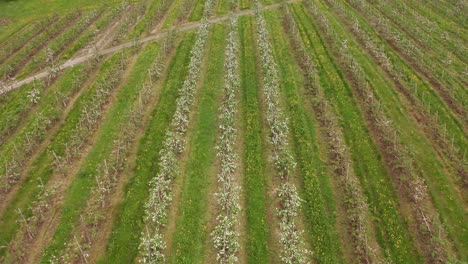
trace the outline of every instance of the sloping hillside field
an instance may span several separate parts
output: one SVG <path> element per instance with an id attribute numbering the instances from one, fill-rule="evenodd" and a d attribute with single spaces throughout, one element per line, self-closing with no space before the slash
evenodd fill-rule
<path id="1" fill-rule="evenodd" d="M 18 0 L 0 2 L 0 263 L 288 263 L 396 263 L 468 263 L 468 2 L 464 0 L 159 0 L 112 1 Z"/>

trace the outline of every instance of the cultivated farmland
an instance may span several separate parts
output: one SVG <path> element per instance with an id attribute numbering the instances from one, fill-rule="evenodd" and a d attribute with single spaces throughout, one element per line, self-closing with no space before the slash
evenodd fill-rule
<path id="1" fill-rule="evenodd" d="M 26 1 L 0 1 L 0 263 L 405 263 L 468 263 L 468 179 L 467 142 L 468 120 L 468 3 L 464 0 L 138 0 Z"/>

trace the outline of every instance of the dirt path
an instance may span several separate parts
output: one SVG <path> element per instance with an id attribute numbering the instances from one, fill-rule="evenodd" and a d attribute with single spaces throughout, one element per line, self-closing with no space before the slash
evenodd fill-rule
<path id="1" fill-rule="evenodd" d="M 133 46 L 135 42 L 129 42 L 109 48 L 97 51 L 97 54 L 91 52 L 85 55 L 75 58 L 69 60 L 60 66 L 60 69 L 65 69 L 92 59 L 96 55 L 107 55 Z M 175 30 L 182 32 L 197 28 L 203 23 L 199 21 L 184 24 L 180 26 L 172 27 L 165 31 L 155 34 L 149 36 L 140 40 L 139 43 L 144 43 L 159 40 L 168 35 L 169 32 Z M 0 83 L 0 96 L 10 91 L 18 89 L 23 85 L 34 81 L 34 80 L 46 78 L 49 74 L 46 70 L 37 74 L 19 81 L 15 81 L 11 84 L 4 84 Z M 229 19 L 229 15 L 226 15 L 208 19 L 209 24 L 222 22 Z M 246 9 L 234 13 L 239 16 L 254 15 L 255 11 L 254 9 Z M 278 8 L 283 2 L 264 6 L 264 9 Z M 303 0 L 290 0 L 284 2 L 289 3 L 297 2 Z"/>

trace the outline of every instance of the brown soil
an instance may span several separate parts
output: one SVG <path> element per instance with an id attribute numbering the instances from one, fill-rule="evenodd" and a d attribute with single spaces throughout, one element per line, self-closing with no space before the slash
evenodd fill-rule
<path id="1" fill-rule="evenodd" d="M 409 172 L 406 172 L 407 168 L 397 168 L 394 164 L 396 158 L 393 153 L 394 146 L 387 144 L 381 130 L 377 127 L 371 114 L 364 105 L 367 105 L 359 91 L 354 90 L 356 100 L 361 107 L 372 136 L 377 144 L 383 157 L 384 164 L 391 177 L 398 195 L 400 198 L 399 210 L 404 219 L 410 224 L 408 227 L 411 238 L 419 251 L 428 260 L 432 258 L 432 252 L 433 250 L 427 242 L 432 238 L 427 234 L 420 233 L 420 227 L 422 223 L 414 224 L 413 219 L 417 219 L 419 218 L 413 204 L 409 199 L 407 195 L 407 192 L 400 177 Z M 345 70 L 345 75 L 354 89 L 356 89 L 357 84 L 353 77 Z M 435 209 L 431 209 L 431 213 L 435 213 Z"/>
<path id="2" fill-rule="evenodd" d="M 71 19 L 70 19 L 62 26 L 61 26 L 59 30 L 50 36 L 37 47 L 24 59 L 20 65 L 19 64 L 12 73 L 13 76 L 19 73 L 28 63 L 28 62 L 32 60 L 34 56 L 47 46 L 50 41 L 54 39 L 60 35 L 69 27 L 80 18 L 82 14 L 80 13 L 76 15 Z"/>
<path id="3" fill-rule="evenodd" d="M 97 132 L 99 128 L 97 126 L 90 137 L 85 141 L 85 146 L 81 151 L 80 157 L 75 160 L 70 164 L 66 166 L 66 176 L 65 177 L 58 172 L 54 173 L 48 183 L 46 188 L 51 188 L 56 185 L 56 193 L 51 203 L 51 209 L 47 214 L 46 219 L 50 219 L 47 226 L 43 225 L 39 227 L 39 232 L 36 240 L 32 241 L 31 245 L 27 248 L 31 249 L 26 252 L 26 263 L 37 263 L 42 255 L 42 251 L 50 242 L 54 234 L 56 228 L 60 222 L 60 216 L 65 195 L 69 185 L 73 182 L 74 178 L 79 171 L 86 159 L 86 155 L 91 149 L 97 138 L 98 134 Z M 102 108 L 102 112 L 106 113 L 115 100 L 118 92 L 122 86 L 121 85 L 113 90 L 111 96 Z M 126 74 L 128 74 L 128 70 L 132 63 L 127 64 Z M 122 79 L 120 83 L 124 82 Z M 90 80 L 88 84 L 92 83 Z"/>
<path id="4" fill-rule="evenodd" d="M 148 104 L 144 111 L 145 113 L 142 119 L 141 125 L 136 134 L 131 150 L 127 159 L 128 163 L 125 170 L 121 174 L 123 176 L 111 198 L 110 208 L 106 208 L 106 213 L 104 218 L 109 220 L 103 222 L 101 226 L 98 227 L 99 232 L 91 249 L 90 254 L 89 262 L 94 264 L 105 251 L 105 247 L 107 246 L 107 242 L 111 234 L 113 222 L 110 219 L 115 219 L 117 207 L 124 198 L 125 193 L 125 189 L 129 180 L 134 176 L 133 171 L 136 165 L 136 161 L 137 157 L 139 144 L 145 133 L 148 124 L 151 117 L 152 109 L 156 106 L 160 99 L 160 94 L 162 86 L 162 81 L 166 79 L 167 71 L 165 72 L 154 85 L 156 94 Z M 168 65 L 175 52 L 175 48 L 174 48 L 167 57 L 166 61 L 166 65 Z M 178 47 L 177 42 L 174 47 Z"/>
<path id="5" fill-rule="evenodd" d="M 14 21 L 13 19 L 9 18 L 0 18 L 0 26 L 6 26 Z"/>
<path id="6" fill-rule="evenodd" d="M 381 68 L 387 78 L 386 79 L 393 83 L 403 104 L 410 114 L 412 118 L 418 125 L 433 145 L 434 149 L 446 166 L 450 166 L 455 169 L 460 168 L 460 164 L 462 163 L 462 157 L 454 157 L 449 151 L 449 146 L 439 133 L 438 129 L 438 125 L 434 123 L 430 116 L 417 99 L 405 89 L 404 85 L 399 81 L 398 77 L 393 74 L 383 67 L 382 67 L 377 58 L 375 58 L 371 52 L 364 48 L 369 57 Z M 464 196 L 460 187 L 463 186 L 462 177 L 465 172 L 461 171 L 458 180 L 451 176 L 450 178 L 460 197 Z M 349 20 L 341 20 L 351 33 L 353 28 L 351 27 Z M 356 37 L 356 41 L 362 46 L 365 46 L 361 38 Z M 448 173 L 449 176 L 454 174 Z M 339 14 L 338 17 L 342 18 Z"/>
<path id="7" fill-rule="evenodd" d="M 47 133 L 47 137 L 34 149 L 33 148 L 32 153 L 26 161 L 24 168 L 20 176 L 19 180 L 8 192 L 4 193 L 0 193 L 0 200 L 6 201 L 0 204 L 0 215 L 1 215 L 11 200 L 15 198 L 17 192 L 20 188 L 22 184 L 27 177 L 29 172 L 33 165 L 33 163 L 46 149 L 50 145 L 51 141 L 65 121 L 65 120 L 69 113 L 73 108 L 76 101 L 80 96 L 86 89 L 92 80 L 94 80 L 98 72 L 98 68 L 96 68 L 82 87 L 77 91 L 73 94 L 70 95 L 70 98 L 66 106 L 60 119 L 55 122 L 49 129 Z M 31 114 L 36 112 L 38 105 L 29 111 Z M 22 122 L 20 127 L 24 127 L 27 122 Z"/>
<path id="8" fill-rule="evenodd" d="M 56 19 L 51 21 L 52 24 L 43 26 L 41 29 L 36 32 L 23 43 L 27 43 L 41 34 L 50 26 L 53 26 L 58 20 Z M 25 45 L 21 45 L 11 51 L 8 55 L 1 59 L 0 60 L 0 64 L 2 64 L 6 61 L 17 52 L 22 49 Z M 11 36 L 10 38 L 14 37 L 15 36 Z M 18 33 L 21 34 L 21 33 L 22 32 Z"/>

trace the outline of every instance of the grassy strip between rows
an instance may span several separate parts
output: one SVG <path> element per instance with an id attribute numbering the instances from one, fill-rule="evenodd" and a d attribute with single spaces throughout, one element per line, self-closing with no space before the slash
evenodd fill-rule
<path id="1" fill-rule="evenodd" d="M 53 21 L 53 17 L 46 17 L 39 20 L 25 23 L 19 26 L 6 40 L 1 42 L 0 44 L 3 48 L 0 51 L 0 62 L 3 63 L 8 57 L 12 55 L 23 47 L 28 42 L 38 36 L 40 32 L 44 31 L 49 24 Z"/>
<path id="2" fill-rule="evenodd" d="M 394 88 L 375 64 L 362 50 L 345 30 L 342 25 L 337 22 L 333 25 L 342 39 L 348 39 L 348 46 L 363 69 L 375 90 L 376 95 L 381 98 L 382 106 L 389 117 L 399 129 L 402 143 L 410 149 L 419 174 L 423 176 L 433 198 L 444 197 L 444 199 L 433 199 L 435 205 L 445 225 L 459 252 L 466 252 L 468 243 L 468 233 L 464 220 L 466 216 L 463 203 L 459 194 L 450 178 L 450 173 L 446 171 L 438 158 L 436 151 L 406 110 Z"/>
<path id="3" fill-rule="evenodd" d="M 31 27 L 31 24 L 36 23 L 37 23 L 37 21 L 29 19 L 30 20 L 25 20 L 20 22 L 14 23 L 11 21 L 4 26 L 3 25 L 0 29 L 0 44 L 3 45 L 7 45 L 11 39 L 12 37 L 16 37 L 17 34 L 22 34 L 27 28 Z"/>
<path id="4" fill-rule="evenodd" d="M 127 69 L 130 73 L 128 80 L 120 80 L 125 82 L 119 91 L 115 101 L 105 116 L 101 124 L 98 132 L 96 141 L 86 158 L 78 173 L 71 184 L 67 189 L 62 207 L 60 222 L 57 227 L 50 243 L 45 250 L 44 258 L 40 261 L 47 264 L 52 256 L 58 256 L 63 251 L 65 244 L 69 239 L 74 226 L 93 188 L 96 184 L 95 176 L 98 170 L 98 166 L 109 156 L 113 149 L 113 142 L 121 131 L 120 130 L 132 108 L 134 101 L 138 99 L 139 91 L 143 86 L 144 76 L 148 73 L 145 69 L 149 68 L 158 50 L 158 45 L 150 45 L 138 55 L 138 59 L 132 69 Z"/>
<path id="5" fill-rule="evenodd" d="M 158 11 L 165 2 L 171 0 L 153 0 L 146 8 L 146 13 L 142 19 L 136 24 L 129 37 L 130 39 L 135 38 L 142 36 L 145 32 L 151 31 L 151 30 L 154 25 L 153 26 L 153 21 L 156 19 L 155 14 L 159 14 Z"/>
<path id="6" fill-rule="evenodd" d="M 257 61 L 254 48 L 255 44 L 253 38 L 253 21 L 251 17 L 244 16 L 239 18 L 239 25 L 241 45 L 240 52 L 241 56 L 240 60 L 241 82 L 241 101 L 242 110 L 244 135 L 245 141 L 243 159 L 245 164 L 243 189 L 245 194 L 246 229 L 247 237 L 246 248 L 248 263 L 268 263 L 270 259 L 270 252 L 268 247 L 269 235 L 269 229 L 267 225 L 266 212 L 266 202 L 265 157 L 263 153 L 264 146 L 262 133 L 261 116 L 259 102 L 259 92 L 257 70 Z"/>
<path id="7" fill-rule="evenodd" d="M 386 32 L 379 31 L 380 34 L 395 45 L 399 49 L 401 54 L 424 71 L 428 78 L 435 78 L 438 82 L 443 84 L 445 92 L 450 94 L 445 95 L 461 105 L 466 104 L 467 98 L 467 92 L 463 83 L 463 78 L 460 78 L 461 73 L 465 71 L 464 67 L 459 67 L 458 70 L 454 70 L 455 63 L 456 61 L 450 53 L 445 52 L 445 49 L 439 50 L 438 52 L 431 48 L 421 46 L 421 40 L 403 28 L 391 18 L 384 16 L 388 14 L 371 5 L 363 0 L 358 0 L 366 5 L 362 7 L 358 7 L 355 1 L 350 1 L 353 7 L 361 12 L 369 20 L 380 27 L 384 27 Z M 382 19 L 382 23 L 378 22 Z M 396 39 L 394 36 L 398 36 Z"/>
<path id="8" fill-rule="evenodd" d="M 56 40 L 58 36 L 66 30 L 67 26 L 76 21 L 82 15 L 76 12 L 60 18 L 53 22 L 51 26 L 46 30 L 44 31 L 30 42 L 29 42 L 18 52 L 12 56 L 0 66 L 0 79 L 7 77 L 13 77 L 17 73 L 32 60 L 34 56 L 42 50 L 52 41 Z"/>
<path id="9" fill-rule="evenodd" d="M 174 0 L 171 6 L 167 12 L 168 12 L 168 14 L 163 24 L 162 29 L 167 29 L 173 26 L 177 25 L 182 16 L 184 16 L 184 13 L 190 11 L 190 4 L 188 4 L 190 0 Z"/>
<path id="10" fill-rule="evenodd" d="M 426 49 L 435 49 L 438 55 L 443 55 L 441 59 L 447 59 L 444 53 L 448 52 L 447 54 L 452 61 L 448 66 L 451 67 L 462 66 L 456 70 L 463 71 L 466 63 L 466 55 L 465 57 L 466 47 L 463 37 L 456 36 L 454 37 L 450 34 L 451 32 L 446 29 L 441 28 L 441 25 L 427 19 L 413 11 L 406 5 L 406 1 L 396 0 L 381 2 L 383 3 L 378 5 L 383 14 L 392 17 L 392 21 L 399 26 L 402 30 L 406 31 L 414 37 L 417 41 L 422 42 Z M 394 10 L 398 10 L 398 12 L 392 12 L 391 16 L 389 12 Z"/>
<path id="11" fill-rule="evenodd" d="M 239 7 L 241 10 L 250 9 L 251 7 L 251 1 L 249 0 L 237 0 L 239 3 Z"/>
<path id="12" fill-rule="evenodd" d="M 21 119 L 28 115 L 30 111 L 35 105 L 28 96 L 32 90 L 36 89 L 40 91 L 40 98 L 42 99 L 42 94 L 48 89 L 38 89 L 44 87 L 44 83 L 40 81 L 36 81 L 31 83 L 23 85 L 21 88 L 10 92 L 0 97 L 0 148 L 3 149 L 6 141 L 11 136 L 21 123 Z M 43 100 L 39 100 L 38 104 L 42 104 Z"/>
<path id="13" fill-rule="evenodd" d="M 187 73 L 187 67 L 190 57 L 190 51 L 195 40 L 194 33 L 187 33 L 179 46 L 173 59 L 168 69 L 168 75 L 164 82 L 159 101 L 151 114 L 151 118 L 144 136 L 140 142 L 138 150 L 134 172 L 135 176 L 132 177 L 126 187 L 124 198 L 120 204 L 114 220 L 111 236 L 108 242 L 107 249 L 99 263 L 129 263 L 133 261 L 138 254 L 138 247 L 140 243 L 140 236 L 143 226 L 144 204 L 148 197 L 148 186 L 149 182 L 156 172 L 156 165 L 160 154 L 159 152 L 162 147 L 163 139 L 176 107 L 175 102 L 178 95 L 178 88 L 182 86 L 183 81 Z"/>
<path id="14" fill-rule="evenodd" d="M 215 25 L 209 40 L 210 57 L 199 94 L 199 102 L 194 127 L 190 141 L 189 156 L 184 173 L 184 178 L 180 201 L 180 205 L 176 205 L 178 211 L 176 223 L 176 229 L 174 234 L 172 251 L 169 255 L 169 261 L 173 263 L 203 263 L 207 234 L 207 225 L 209 217 L 206 213 L 208 209 L 210 182 L 215 181 L 211 171 L 215 158 L 215 147 L 217 131 L 217 110 L 219 106 L 223 82 L 223 75 L 224 51 L 226 31 L 223 25 Z"/>
<path id="15" fill-rule="evenodd" d="M 17 74 L 16 79 L 22 79 L 38 71 L 50 66 L 51 62 L 47 61 L 53 58 L 55 64 L 64 52 L 68 50 L 72 45 L 77 40 L 85 33 L 87 29 L 92 27 L 96 21 L 100 19 L 105 11 L 103 10 L 93 10 L 93 11 L 83 14 L 79 20 L 75 22 L 58 36 L 50 42 L 48 43 L 47 48 L 42 49 L 38 54 L 36 54 L 28 64 L 24 66 L 22 70 Z"/>
<path id="16" fill-rule="evenodd" d="M 265 14 L 270 26 L 270 31 L 276 34 L 271 34 L 273 46 L 278 63 L 281 76 L 282 92 L 286 100 L 284 100 L 287 107 L 291 130 L 300 173 L 300 180 L 302 188 L 302 195 L 305 200 L 303 206 L 305 214 L 306 223 L 306 228 L 314 253 L 314 257 L 321 263 L 333 263 L 342 262 L 343 258 L 337 233 L 334 229 L 336 220 L 334 216 L 335 212 L 335 203 L 329 180 L 330 176 L 326 172 L 323 162 L 320 158 L 320 154 L 315 141 L 315 131 L 313 117 L 304 109 L 304 102 L 300 96 L 300 86 L 304 84 L 300 73 L 300 69 L 294 64 L 292 55 L 289 49 L 289 45 L 283 32 L 278 17 L 281 17 L 278 10 L 268 10 Z"/>
<path id="17" fill-rule="evenodd" d="M 0 229 L 5 231 L 0 233 L 0 245 L 8 244 L 13 237 L 20 224 L 17 222 L 18 216 L 15 212 L 18 208 L 25 212 L 25 217 L 28 218 L 31 213 L 27 209 L 31 207 L 34 200 L 40 190 L 37 186 L 41 181 L 45 185 L 55 171 L 53 164 L 54 158 L 48 150 L 52 150 L 62 154 L 65 150 L 65 144 L 72 136 L 73 129 L 77 126 L 82 109 L 83 104 L 88 101 L 96 90 L 97 86 L 87 89 L 79 98 L 66 118 L 62 126 L 57 133 L 52 138 L 51 142 L 46 150 L 42 151 L 33 162 L 31 168 L 28 168 L 28 175 L 15 195 L 8 205 L 0 218 Z M 112 65 L 118 60 L 120 54 L 118 54 L 105 61 L 101 69 L 102 76 L 111 69 Z M 4 254 L 6 249 L 0 248 L 0 257 Z M 65 82 L 64 85 L 72 85 Z"/>
<path id="18" fill-rule="evenodd" d="M 221 16 L 221 15 L 225 15 L 231 10 L 235 10 L 237 5 L 239 5 L 239 4 L 238 0 L 218 0 L 217 7 L 216 5 L 215 11 L 216 15 Z M 231 8 L 232 7 L 234 8 Z"/>
<path id="19" fill-rule="evenodd" d="M 4 176 L 11 177 L 11 174 L 20 173 L 25 163 L 38 145 L 48 136 L 48 130 L 53 127 L 56 122 L 59 121 L 64 111 L 72 98 L 82 88 L 78 85 L 86 80 L 86 70 L 84 65 L 77 65 L 76 67 L 66 70 L 59 80 L 50 87 L 42 97 L 41 104 L 36 107 L 16 116 L 16 122 L 11 125 L 20 126 L 12 136 L 7 139 L 0 150 L 0 167 L 2 170 L 0 177 Z M 3 171 L 8 167 L 15 166 L 6 176 Z M 0 179 L 0 187 L 4 183 Z M 31 106 L 34 103 L 30 102 Z"/>
<path id="20" fill-rule="evenodd" d="M 18 216 L 15 211 L 19 208 L 23 211 L 29 206 L 29 198 L 34 196 L 34 194 L 37 190 L 35 189 L 38 183 L 37 179 L 33 179 L 27 178 L 21 187 L 16 196 L 13 200 L 9 201 L 9 205 L 4 212 L 0 217 L 0 228 L 3 232 L 0 232 L 0 246 L 8 244 L 13 237 L 19 225 L 16 221 Z M 83 70 L 81 67 L 76 67 L 75 69 L 65 74 L 63 80 L 57 83 L 58 87 L 65 89 L 72 87 L 72 83 L 71 83 L 74 78 L 74 73 L 78 73 Z M 50 105 L 45 104 L 43 111 L 49 111 L 53 109 L 49 109 Z M 5 253 L 0 247 L 0 257 Z M 1 151 L 4 151 L 3 146 Z M 9 156 L 5 156 L 6 159 Z"/>
<path id="21" fill-rule="evenodd" d="M 443 126 L 447 135 L 438 135 L 442 137 L 448 137 L 448 140 L 453 140 L 453 146 L 462 150 L 467 148 L 466 135 L 462 124 L 429 84 L 409 65 L 384 41 L 378 35 L 362 16 L 357 12 L 352 9 L 348 9 L 349 14 L 348 18 L 353 17 L 359 22 L 359 27 L 363 36 L 368 36 L 372 43 L 376 43 L 376 46 L 384 47 L 384 52 L 392 64 L 391 71 L 400 77 L 394 81 L 403 84 L 411 98 L 416 98 L 419 102 L 419 106 L 429 112 L 433 119 L 434 113 L 437 117 L 437 123 L 439 127 L 433 128 L 441 132 Z M 349 18 L 347 21 L 343 17 L 342 23 L 349 22 Z"/>
<path id="22" fill-rule="evenodd" d="M 119 8 L 108 8 L 111 10 L 106 10 L 104 14 L 93 24 L 88 27 L 73 43 L 64 50 L 60 57 L 60 60 L 67 60 L 73 57 L 79 51 L 86 47 L 90 44 L 95 44 L 96 39 L 100 33 L 105 32 L 110 25 L 117 19 L 121 18 L 121 14 L 123 11 Z"/>
<path id="23" fill-rule="evenodd" d="M 191 22 L 201 20 L 203 13 L 205 1 L 201 0 L 196 0 L 195 4 L 191 13 L 188 20 Z M 219 0 L 217 1 L 221 1 L 223 0 Z"/>
<path id="24" fill-rule="evenodd" d="M 424 2 L 424 5 L 422 5 L 420 0 L 411 0 L 406 2 L 408 6 L 413 6 L 414 9 L 418 9 L 419 13 L 423 15 L 432 21 L 437 21 L 439 25 L 443 25 L 446 29 L 451 30 L 457 29 L 458 33 L 460 29 L 462 35 L 466 30 L 466 13 L 464 12 L 467 8 L 466 4 L 464 7 L 460 6 L 457 9 L 453 6 L 449 7 L 450 4 L 443 1 L 435 2 Z"/>
<path id="25" fill-rule="evenodd" d="M 386 257 L 400 263 L 416 263 L 417 256 L 411 244 L 411 239 L 408 234 L 407 227 L 398 210 L 399 201 L 389 175 L 382 163 L 380 154 L 371 136 L 358 106 L 352 95 L 351 88 L 344 79 L 343 74 L 328 52 L 321 38 L 317 33 L 309 15 L 305 11 L 301 5 L 292 4 L 294 16 L 298 24 L 306 46 L 318 61 L 318 70 L 326 97 L 332 102 L 340 117 L 340 124 L 345 132 L 345 139 L 348 145 L 355 165 L 354 169 L 368 198 L 369 206 L 377 224 L 377 239 L 383 250 Z"/>

